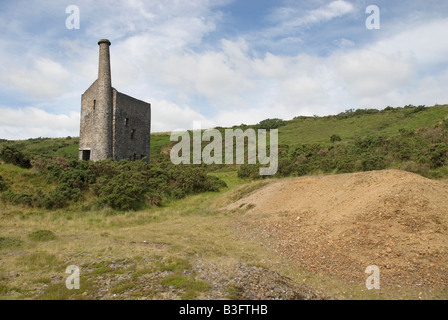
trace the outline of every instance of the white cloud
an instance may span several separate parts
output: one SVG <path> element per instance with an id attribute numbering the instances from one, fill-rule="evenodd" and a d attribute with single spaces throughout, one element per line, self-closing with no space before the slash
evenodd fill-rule
<path id="1" fill-rule="evenodd" d="M 413 61 L 400 60 L 396 57 L 383 54 L 364 49 L 360 50 L 354 50 L 340 56 L 336 55 L 330 59 L 334 66 L 334 70 L 337 78 L 345 84 L 345 88 L 347 92 L 355 97 L 365 97 L 386 94 L 392 91 L 406 87 L 412 84 L 416 70 Z"/>
<path id="2" fill-rule="evenodd" d="M 68 115 L 62 114 L 52 114 L 40 109 L 32 107 L 30 107 L 15 109 L 1 107 L 0 112 L 2 116 L 0 119 L 0 137 L 4 139 L 16 140 L 25 139 L 36 137 L 54 137 L 75 136 L 79 136 L 80 112 L 73 112 Z"/>
<path id="3" fill-rule="evenodd" d="M 416 26 L 411 24 L 407 25 L 404 29 L 390 37 L 380 40 L 371 46 L 371 50 L 386 54 L 395 55 L 401 59 L 416 59 L 420 66 L 434 65 L 442 62 L 446 63 L 448 54 L 448 41 L 446 35 L 446 30 L 448 30 L 448 19 L 438 19 L 440 20 L 430 21 Z"/>
<path id="4" fill-rule="evenodd" d="M 171 54 L 164 56 L 152 56 L 148 58 L 145 68 L 149 75 L 155 75 L 159 83 L 174 89 L 173 92 L 177 92 L 179 97 L 194 95 L 199 95 L 216 102 L 224 100 L 227 101 L 233 96 L 241 95 L 251 89 L 253 85 L 245 73 L 242 64 L 228 55 L 228 43 L 225 51 L 209 51 L 202 53 L 188 52 L 177 54 Z M 248 59 L 243 54 L 242 59 Z"/>
<path id="5" fill-rule="evenodd" d="M 334 19 L 345 15 L 352 12 L 354 10 L 354 6 L 349 2 L 342 0 L 337 0 L 316 9 L 304 12 L 300 6 L 281 7 L 273 11 L 273 13 L 269 16 L 271 21 L 276 24 L 276 26 L 263 31 L 270 36 L 279 35 L 285 35 L 296 32 L 298 28 L 307 27 Z"/>
<path id="6" fill-rule="evenodd" d="M 36 57 L 31 68 L 27 68 L 11 65 L 4 66 L 5 71 L 0 77 L 0 81 L 6 86 L 21 90 L 26 94 L 39 99 L 53 98 L 63 93 L 67 89 L 71 76 L 70 72 L 59 63 L 50 59 L 42 57 Z"/>
<path id="7" fill-rule="evenodd" d="M 319 8 L 315 10 L 311 10 L 303 19 L 299 20 L 301 24 L 311 24 L 318 23 L 324 21 L 328 21 L 338 17 L 342 16 L 351 12 L 354 8 L 352 4 L 346 1 L 340 0 L 336 0 L 323 7 Z"/>
<path id="8" fill-rule="evenodd" d="M 148 99 L 151 103 L 152 106 L 151 111 L 152 120 L 151 129 L 152 132 L 164 132 L 181 129 L 187 130 L 192 129 L 194 121 L 200 121 L 202 128 L 211 128 L 217 125 L 213 121 L 206 119 L 203 115 L 187 106 L 182 107 L 176 104 L 164 100 Z"/>

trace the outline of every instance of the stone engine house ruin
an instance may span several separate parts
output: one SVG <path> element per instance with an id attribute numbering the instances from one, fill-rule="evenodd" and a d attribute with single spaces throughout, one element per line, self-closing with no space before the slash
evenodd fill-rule
<path id="1" fill-rule="evenodd" d="M 79 159 L 97 161 L 111 158 L 117 161 L 125 159 L 130 160 L 137 160 L 144 159 L 149 163 L 150 149 L 150 137 L 151 105 L 147 103 L 119 92 L 112 87 L 111 76 L 110 55 L 109 48 L 111 44 L 109 40 L 103 39 L 98 42 L 99 48 L 99 61 L 98 78 L 81 96 L 81 117 L 79 151 Z"/>

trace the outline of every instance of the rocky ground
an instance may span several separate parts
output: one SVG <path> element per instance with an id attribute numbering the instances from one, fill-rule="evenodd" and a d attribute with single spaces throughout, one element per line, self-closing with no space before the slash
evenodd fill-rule
<path id="1" fill-rule="evenodd" d="M 229 268 L 229 265 L 225 266 L 215 264 L 199 263 L 192 271 L 201 279 L 212 284 L 211 290 L 206 293 L 206 299 L 213 299 L 262 300 L 311 300 L 330 299 L 330 297 L 324 295 L 305 286 L 297 284 L 287 277 L 282 276 L 273 271 L 259 267 L 246 265 L 241 263 L 236 263 Z"/>

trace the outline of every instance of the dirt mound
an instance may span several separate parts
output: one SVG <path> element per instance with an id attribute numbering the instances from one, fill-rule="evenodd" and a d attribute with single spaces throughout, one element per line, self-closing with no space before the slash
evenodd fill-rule
<path id="1" fill-rule="evenodd" d="M 379 266 L 381 286 L 429 286 L 448 287 L 448 184 L 428 179 L 412 173 L 396 170 L 387 170 L 340 175 L 294 178 L 275 181 L 231 204 L 226 209 L 237 212 L 244 213 L 247 217 L 247 230 L 254 227 L 260 237 L 268 238 L 278 251 L 300 264 L 316 271 L 335 275 L 354 283 L 364 283 L 368 275 L 364 272 L 367 266 L 374 265 Z"/>

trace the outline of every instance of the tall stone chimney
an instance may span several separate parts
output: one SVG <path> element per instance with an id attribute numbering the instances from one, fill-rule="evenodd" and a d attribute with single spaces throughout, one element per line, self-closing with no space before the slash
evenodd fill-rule
<path id="1" fill-rule="evenodd" d="M 109 47 L 111 44 L 109 40 L 105 39 L 101 39 L 98 43 L 99 47 L 99 64 L 97 84 L 97 100 L 95 104 L 95 120 L 94 127 L 93 142 L 96 146 L 95 151 L 92 155 L 92 160 L 94 161 L 101 160 L 113 157 L 113 129 L 112 125 L 113 113 L 113 99 L 111 77 L 110 56 Z"/>

